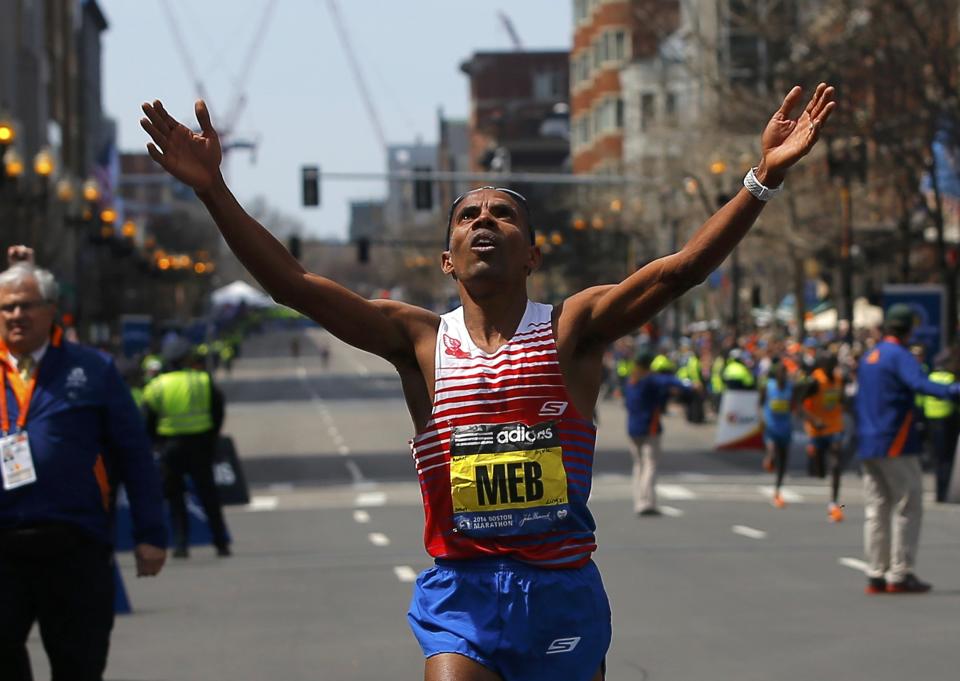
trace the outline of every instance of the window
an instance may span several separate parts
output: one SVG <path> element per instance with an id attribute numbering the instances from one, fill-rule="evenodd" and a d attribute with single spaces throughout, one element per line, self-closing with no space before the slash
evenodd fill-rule
<path id="1" fill-rule="evenodd" d="M 576 22 L 581 22 L 587 19 L 589 13 L 588 0 L 574 0 L 574 16 Z"/>
<path id="2" fill-rule="evenodd" d="M 640 99 L 640 131 L 647 131 L 653 125 L 655 118 L 655 95 L 651 93 L 642 93 Z"/>
<path id="3" fill-rule="evenodd" d="M 613 48 L 613 57 L 616 61 L 621 62 L 625 61 L 628 57 L 626 47 L 626 32 L 622 30 L 618 30 L 613 33 L 613 39 L 614 43 Z"/>
<path id="4" fill-rule="evenodd" d="M 625 115 L 624 108 L 624 103 L 623 98 L 619 97 L 615 100 L 616 114 L 616 127 L 618 130 L 623 129 L 624 125 L 624 119 Z"/>

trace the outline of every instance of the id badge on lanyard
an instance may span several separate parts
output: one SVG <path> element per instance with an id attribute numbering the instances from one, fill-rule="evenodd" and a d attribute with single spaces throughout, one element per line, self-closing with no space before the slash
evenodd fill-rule
<path id="1" fill-rule="evenodd" d="M 19 412 L 16 432 L 11 433 L 6 394 L 6 368 L 0 369 L 0 425 L 3 435 L 0 439 L 0 468 L 4 490 L 11 490 L 33 483 L 38 480 L 27 433 L 23 430 L 36 382 L 35 375 L 30 381 Z"/>

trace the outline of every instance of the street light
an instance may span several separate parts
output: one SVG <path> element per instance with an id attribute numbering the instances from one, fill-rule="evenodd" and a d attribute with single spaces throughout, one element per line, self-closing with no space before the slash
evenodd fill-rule
<path id="1" fill-rule="evenodd" d="M 22 175 L 24 171 L 24 165 L 22 159 L 17 151 L 13 148 L 8 148 L 4 155 L 4 166 L 7 177 L 16 178 Z"/>
<path id="2" fill-rule="evenodd" d="M 95 178 L 89 178 L 83 183 L 82 190 L 82 195 L 85 202 L 94 203 L 100 199 L 101 193 L 99 184 Z"/>
<path id="3" fill-rule="evenodd" d="M 12 123 L 9 120 L 3 119 L 0 122 L 0 145 L 9 145 L 16 139 L 16 132 Z"/>
<path id="4" fill-rule="evenodd" d="M 55 191 L 58 201 L 64 204 L 68 204 L 72 203 L 76 195 L 76 191 L 74 183 L 70 178 L 61 178 L 56 184 Z"/>
<path id="5" fill-rule="evenodd" d="M 51 153 L 48 149 L 43 149 L 36 154 L 34 161 L 34 171 L 40 178 L 48 178 L 53 174 L 55 167 L 53 157 Z"/>

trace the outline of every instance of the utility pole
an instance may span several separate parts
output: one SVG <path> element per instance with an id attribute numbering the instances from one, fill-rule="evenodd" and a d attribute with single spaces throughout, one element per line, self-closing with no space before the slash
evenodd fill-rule
<path id="1" fill-rule="evenodd" d="M 827 138 L 828 169 L 830 177 L 840 181 L 839 193 L 841 204 L 840 276 L 841 302 L 839 308 L 838 323 L 841 327 L 845 326 L 844 341 L 851 342 L 853 338 L 854 307 L 852 253 L 854 236 L 853 229 L 851 187 L 852 180 L 855 175 L 865 184 L 866 178 L 867 155 L 865 141 L 860 137 Z"/>

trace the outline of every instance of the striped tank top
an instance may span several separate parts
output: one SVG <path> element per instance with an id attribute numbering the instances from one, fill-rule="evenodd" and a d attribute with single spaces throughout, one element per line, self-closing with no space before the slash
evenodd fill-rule
<path id="1" fill-rule="evenodd" d="M 530 302 L 513 338 L 493 353 L 485 353 L 474 344 L 465 326 L 462 307 L 440 317 L 435 355 L 435 393 L 431 419 L 411 442 L 425 510 L 425 547 L 433 558 L 458 559 L 504 556 L 548 568 L 574 568 L 586 564 L 595 548 L 595 523 L 587 507 L 591 486 L 596 430 L 591 420 L 583 418 L 572 404 L 561 374 L 551 320 L 552 306 Z"/>

